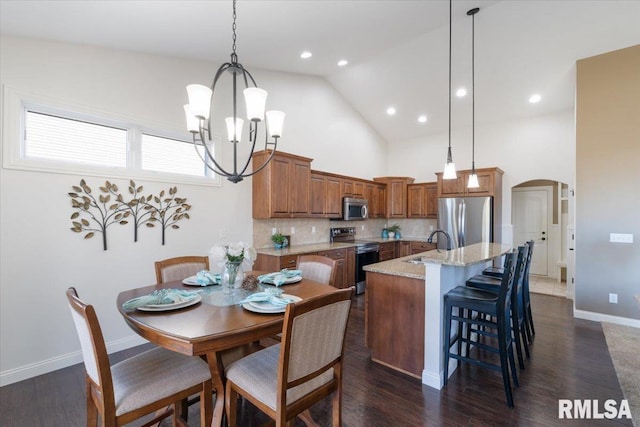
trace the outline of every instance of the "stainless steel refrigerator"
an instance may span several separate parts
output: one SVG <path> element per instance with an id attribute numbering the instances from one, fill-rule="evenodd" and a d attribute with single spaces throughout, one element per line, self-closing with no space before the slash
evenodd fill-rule
<path id="1" fill-rule="evenodd" d="M 452 249 L 485 241 L 493 241 L 493 197 L 468 197 L 464 198 L 440 198 L 438 201 L 438 228 L 448 233 L 451 239 Z M 447 249 L 447 242 L 445 237 L 440 232 L 437 239 L 438 245 L 438 249 Z"/>

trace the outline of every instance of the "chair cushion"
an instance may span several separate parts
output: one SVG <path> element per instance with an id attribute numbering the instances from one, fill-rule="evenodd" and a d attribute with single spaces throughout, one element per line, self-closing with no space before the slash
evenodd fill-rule
<path id="1" fill-rule="evenodd" d="M 467 280 L 466 285 L 472 287 L 489 291 L 494 292 L 499 292 L 502 280 L 501 278 L 497 278 L 489 276 L 481 275 L 477 275 Z"/>
<path id="2" fill-rule="evenodd" d="M 452 299 L 462 300 L 466 299 L 470 300 L 485 301 L 497 301 L 498 297 L 496 293 L 476 289 L 464 286 L 458 286 L 445 294 L 445 297 Z"/>
<path id="3" fill-rule="evenodd" d="M 225 371 L 227 379 L 246 391 L 273 410 L 276 411 L 276 398 L 277 378 L 279 365 L 280 349 L 282 345 L 278 344 L 252 354 L 231 364 Z M 287 405 L 289 405 L 315 389 L 331 381 L 334 376 L 332 367 L 326 372 L 307 382 L 287 390 Z"/>
<path id="4" fill-rule="evenodd" d="M 484 275 L 501 278 L 504 274 L 504 268 L 498 267 L 489 267 L 485 269 L 484 269 L 482 273 Z"/>
<path id="5" fill-rule="evenodd" d="M 204 382 L 211 379 L 210 371 L 206 362 L 198 357 L 187 356 L 166 349 L 156 348 L 130 358 L 111 366 L 117 416 L 124 414 Z"/>

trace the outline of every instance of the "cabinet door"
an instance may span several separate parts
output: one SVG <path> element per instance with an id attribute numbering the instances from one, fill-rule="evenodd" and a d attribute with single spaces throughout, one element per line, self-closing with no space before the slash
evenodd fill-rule
<path id="1" fill-rule="evenodd" d="M 298 255 L 288 255 L 284 256 L 280 256 L 280 269 L 288 268 L 289 269 L 295 269 L 297 265 L 297 261 Z"/>
<path id="2" fill-rule="evenodd" d="M 292 161 L 291 159 L 274 156 L 269 167 L 272 167 L 272 187 L 276 186 L 279 188 L 271 188 L 271 203 L 272 209 L 271 214 L 275 217 L 289 217 L 290 211 L 290 191 L 292 178 L 291 177 L 291 167 Z"/>
<path id="3" fill-rule="evenodd" d="M 355 271 L 356 255 L 356 251 L 354 247 L 352 247 L 347 249 L 346 266 L 346 286 L 344 287 L 354 286 L 356 282 Z"/>
<path id="4" fill-rule="evenodd" d="M 391 209 L 387 213 L 389 218 L 406 218 L 406 182 L 393 181 L 389 183 L 388 187 L 389 194 L 386 196 L 390 198 L 387 206 Z"/>
<path id="5" fill-rule="evenodd" d="M 439 197 L 457 197 L 463 195 L 466 185 L 465 177 L 464 173 L 459 172 L 456 179 L 443 179 L 439 175 Z"/>
<path id="6" fill-rule="evenodd" d="M 412 184 L 407 186 L 407 217 L 412 218 L 421 218 L 426 216 L 426 212 L 424 210 L 424 206 L 426 205 L 425 196 L 425 187 L 421 184 Z"/>
<path id="7" fill-rule="evenodd" d="M 429 183 L 425 185 L 425 194 L 426 218 L 437 218 L 438 212 L 438 202 L 437 183 Z"/>
<path id="8" fill-rule="evenodd" d="M 411 250 L 411 254 L 414 254 L 428 251 L 432 250 L 436 248 L 436 244 L 419 241 L 412 241 L 410 242 Z"/>
<path id="9" fill-rule="evenodd" d="M 410 242 L 404 241 L 400 241 L 399 244 L 399 250 L 398 257 L 410 256 L 411 252 L 411 247 Z"/>
<path id="10" fill-rule="evenodd" d="M 290 184 L 290 204 L 292 216 L 308 216 L 310 209 L 310 177 L 311 171 L 310 166 L 310 162 L 301 161 L 294 159 L 292 163 L 292 168 Z"/>
<path id="11" fill-rule="evenodd" d="M 325 212 L 325 216 L 329 218 L 340 218 L 342 213 L 342 193 L 341 195 L 342 181 L 340 178 L 330 176 L 326 178 Z"/>
<path id="12" fill-rule="evenodd" d="M 324 175 L 311 174 L 310 183 L 310 215 L 314 217 L 323 217 L 325 214 L 325 208 L 327 192 L 327 181 Z"/>
<path id="13" fill-rule="evenodd" d="M 377 206 L 378 210 L 377 215 L 378 218 L 386 218 L 386 185 L 381 184 L 376 187 L 378 204 Z"/>
<path id="14" fill-rule="evenodd" d="M 354 182 L 350 180 L 344 178 L 342 188 L 342 192 L 344 197 L 354 197 Z"/>
<path id="15" fill-rule="evenodd" d="M 360 198 L 364 198 L 365 194 L 365 184 L 362 182 L 358 181 L 354 181 L 353 184 L 353 192 L 354 196 Z"/>
<path id="16" fill-rule="evenodd" d="M 337 259 L 335 266 L 336 270 L 335 279 L 333 286 L 337 288 L 346 288 L 346 280 L 347 272 L 346 263 L 346 259 Z"/>
<path id="17" fill-rule="evenodd" d="M 466 188 L 466 192 L 471 196 L 489 196 L 493 195 L 494 191 L 494 172 L 484 171 L 477 171 L 476 170 L 479 184 L 479 188 Z M 465 188 L 468 181 L 468 178 L 471 173 L 469 170 L 465 174 Z"/>

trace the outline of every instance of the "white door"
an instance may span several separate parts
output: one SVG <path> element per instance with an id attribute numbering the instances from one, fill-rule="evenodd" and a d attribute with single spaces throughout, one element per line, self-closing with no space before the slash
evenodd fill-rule
<path id="1" fill-rule="evenodd" d="M 512 220 L 514 229 L 514 246 L 523 245 L 526 241 L 534 240 L 534 250 L 530 270 L 531 274 L 547 276 L 549 271 L 548 268 L 548 243 L 549 233 L 548 228 L 551 203 L 553 193 L 551 188 L 537 187 L 514 188 L 512 192 Z"/>

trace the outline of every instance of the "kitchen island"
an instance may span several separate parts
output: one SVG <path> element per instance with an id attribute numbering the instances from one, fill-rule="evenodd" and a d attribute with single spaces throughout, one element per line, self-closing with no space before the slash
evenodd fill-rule
<path id="1" fill-rule="evenodd" d="M 492 261 L 510 250 L 511 246 L 494 243 L 479 243 L 448 251 L 435 250 L 365 266 L 367 273 L 366 312 L 365 332 L 367 345 L 371 350 L 372 360 L 421 379 L 423 384 L 439 389 L 444 385 L 443 368 L 443 295 L 456 286 L 463 286 L 468 278 L 480 273 Z M 454 372 L 457 362 L 452 359 L 449 371 Z"/>

